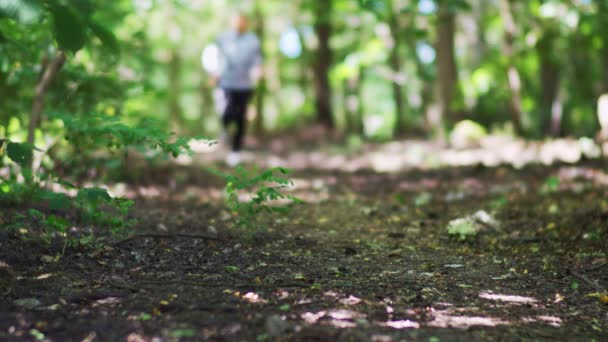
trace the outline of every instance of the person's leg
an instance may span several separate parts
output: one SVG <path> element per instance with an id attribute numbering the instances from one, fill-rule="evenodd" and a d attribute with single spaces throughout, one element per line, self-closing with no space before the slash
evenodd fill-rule
<path id="1" fill-rule="evenodd" d="M 237 129 L 234 136 L 233 145 L 233 151 L 238 152 L 241 150 L 246 129 L 247 120 L 246 116 L 248 103 L 251 97 L 252 92 L 248 90 L 241 91 L 235 92 L 234 97 L 234 119 L 237 125 Z"/>
<path id="2" fill-rule="evenodd" d="M 223 112 L 221 117 L 222 123 L 224 130 L 227 130 L 230 124 L 235 118 L 235 92 L 231 90 L 227 89 L 223 89 L 225 100 L 225 104 Z"/>

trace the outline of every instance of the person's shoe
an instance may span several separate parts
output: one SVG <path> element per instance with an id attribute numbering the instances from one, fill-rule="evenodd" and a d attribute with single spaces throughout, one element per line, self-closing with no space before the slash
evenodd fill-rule
<path id="1" fill-rule="evenodd" d="M 226 162 L 228 166 L 233 167 L 237 166 L 240 164 L 241 160 L 240 152 L 230 152 L 226 158 Z"/>

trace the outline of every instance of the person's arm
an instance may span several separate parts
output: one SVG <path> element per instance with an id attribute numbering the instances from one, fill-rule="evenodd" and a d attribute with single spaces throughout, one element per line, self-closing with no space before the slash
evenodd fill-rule
<path id="1" fill-rule="evenodd" d="M 217 48 L 217 55 L 216 57 L 218 61 L 218 64 L 216 70 L 212 70 L 209 74 L 210 74 L 209 85 L 215 88 L 218 84 L 223 72 L 221 65 L 222 65 L 222 58 L 224 58 L 223 46 L 221 36 L 217 38 L 213 42 Z"/>

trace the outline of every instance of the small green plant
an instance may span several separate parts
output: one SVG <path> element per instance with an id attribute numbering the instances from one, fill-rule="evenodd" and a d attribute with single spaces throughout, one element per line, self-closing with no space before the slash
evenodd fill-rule
<path id="1" fill-rule="evenodd" d="M 285 189 L 293 185 L 292 181 L 282 176 L 289 173 L 288 169 L 280 167 L 269 169 L 261 172 L 249 171 L 241 166 L 238 166 L 233 174 L 227 173 L 212 169 L 211 172 L 223 178 L 226 183 L 225 189 L 227 206 L 236 218 L 236 226 L 240 228 L 257 229 L 261 228 L 257 221 L 259 214 L 263 212 L 284 214 L 290 209 L 286 206 L 275 205 L 271 202 L 285 199 L 294 203 L 300 203 L 301 200 L 293 196 L 284 194 Z M 241 201 L 238 194 L 245 192 L 249 200 Z"/>
<path id="2" fill-rule="evenodd" d="M 460 218 L 450 221 L 447 228 L 449 235 L 457 237 L 460 241 L 464 241 L 477 235 L 480 229 L 478 223 L 473 219 L 469 217 Z"/>
<path id="3" fill-rule="evenodd" d="M 543 194 L 547 194 L 554 193 L 558 192 L 561 183 L 559 177 L 555 176 L 551 176 L 546 179 L 541 188 L 541 193 Z"/>

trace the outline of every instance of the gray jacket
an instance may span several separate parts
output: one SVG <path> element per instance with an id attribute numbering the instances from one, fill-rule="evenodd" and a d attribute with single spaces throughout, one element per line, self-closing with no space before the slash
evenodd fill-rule
<path id="1" fill-rule="evenodd" d="M 260 43 L 256 35 L 250 32 L 242 34 L 233 31 L 229 31 L 219 36 L 216 42 L 220 53 L 221 67 L 216 76 L 219 78 L 219 87 L 226 89 L 241 90 L 248 90 L 253 88 L 253 81 L 251 76 L 251 72 L 253 68 L 261 65 L 262 61 Z"/>

